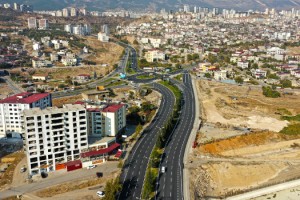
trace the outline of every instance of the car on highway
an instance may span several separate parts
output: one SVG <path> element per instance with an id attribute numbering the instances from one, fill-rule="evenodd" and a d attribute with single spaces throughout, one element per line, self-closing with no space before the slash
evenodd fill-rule
<path id="1" fill-rule="evenodd" d="M 91 165 L 86 168 L 88 169 L 92 169 L 96 167 L 96 165 Z"/>
<path id="2" fill-rule="evenodd" d="M 164 167 L 163 165 L 161 168 L 161 173 L 165 173 L 166 169 L 165 165 Z"/>
<path id="3" fill-rule="evenodd" d="M 105 197 L 105 192 L 103 191 L 97 191 L 97 196 L 101 198 Z"/>

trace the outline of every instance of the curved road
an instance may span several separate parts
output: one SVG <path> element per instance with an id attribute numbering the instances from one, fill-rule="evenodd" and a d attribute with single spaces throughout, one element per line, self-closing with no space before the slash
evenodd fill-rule
<path id="1" fill-rule="evenodd" d="M 171 91 L 165 87 L 159 84 L 154 83 L 153 86 L 155 90 L 159 91 L 162 95 L 162 99 L 157 113 L 151 124 L 143 131 L 141 137 L 134 146 L 129 156 L 124 165 L 120 179 L 123 186 L 118 198 L 119 200 L 132 199 L 140 199 L 145 175 L 150 155 L 156 142 L 159 131 L 163 126 L 165 122 L 173 111 L 175 101 L 175 97 Z"/>
<path id="2" fill-rule="evenodd" d="M 193 89 L 190 75 L 186 71 L 183 75 L 183 83 L 181 85 L 183 92 L 183 99 L 182 112 L 178 123 L 176 128 L 173 133 L 170 137 L 165 148 L 164 155 L 161 162 L 160 168 L 165 165 L 166 169 L 165 173 L 160 173 L 158 178 L 156 199 L 172 199 L 176 200 L 183 199 L 183 160 L 185 148 L 190 134 L 193 128 L 195 117 L 195 105 Z"/>

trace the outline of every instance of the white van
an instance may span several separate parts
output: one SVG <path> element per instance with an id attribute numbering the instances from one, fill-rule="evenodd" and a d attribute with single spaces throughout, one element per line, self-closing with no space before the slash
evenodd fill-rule
<path id="1" fill-rule="evenodd" d="M 166 169 L 165 165 L 164 167 L 163 165 L 161 168 L 161 173 L 165 173 Z"/>

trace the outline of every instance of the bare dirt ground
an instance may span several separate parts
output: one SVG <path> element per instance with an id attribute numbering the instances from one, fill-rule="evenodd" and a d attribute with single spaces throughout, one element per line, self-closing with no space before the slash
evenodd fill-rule
<path id="1" fill-rule="evenodd" d="M 76 102 L 76 101 L 80 101 L 82 100 L 82 96 L 80 95 L 75 95 L 77 96 L 66 97 L 54 99 L 52 101 L 53 106 L 60 107 L 61 107 L 65 104 L 72 104 Z"/>
<path id="2" fill-rule="evenodd" d="M 86 58 L 89 60 L 91 60 L 96 62 L 99 63 L 112 65 L 118 62 L 121 54 L 124 48 L 116 44 L 111 42 L 105 43 L 101 42 L 95 38 L 93 37 L 87 37 L 87 39 L 85 42 L 86 44 L 95 50 L 95 55 L 93 55 Z"/>
<path id="3" fill-rule="evenodd" d="M 1 82 L 0 85 L 0 99 L 3 99 L 7 97 L 11 92 L 11 91 L 9 87 L 6 83 Z"/>
<path id="4" fill-rule="evenodd" d="M 197 91 L 203 114 L 204 124 L 197 136 L 197 142 L 199 145 L 188 158 L 192 161 L 187 166 L 190 170 L 190 187 L 191 199 L 208 199 L 212 197 L 217 198 L 228 196 L 263 187 L 298 178 L 300 177 L 300 155 L 299 151 L 300 145 L 300 140 L 298 136 L 290 136 L 278 133 L 288 122 L 280 120 L 280 112 L 288 112 L 294 115 L 300 113 L 299 101 L 299 94 L 288 95 L 275 99 L 265 98 L 260 88 L 252 88 L 241 86 L 230 85 L 206 81 L 199 81 Z"/>
<path id="5" fill-rule="evenodd" d="M 295 106 L 300 103 L 300 95 L 296 93 L 292 95 L 286 95 L 279 98 L 265 98 L 262 94 L 262 90 L 259 88 L 226 84 L 202 80 L 198 82 L 197 92 L 203 107 L 203 119 L 208 122 L 225 124 L 260 129 L 268 129 L 272 131 L 280 131 L 288 122 L 280 120 L 280 115 L 276 114 L 279 110 L 284 108 L 293 114 L 300 113 L 300 106 Z"/>

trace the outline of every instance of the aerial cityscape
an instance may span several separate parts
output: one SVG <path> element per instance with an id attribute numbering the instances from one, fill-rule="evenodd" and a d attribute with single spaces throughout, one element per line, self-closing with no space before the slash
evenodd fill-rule
<path id="1" fill-rule="evenodd" d="M 300 0 L 258 0 L 240 1 L 236 0 L 152 1 L 128 1 L 46 0 L 18 1 L 0 0 L 0 200 L 94 200 L 98 199 L 109 200 L 204 200 L 208 199 L 249 200 L 277 199 L 282 200 L 300 200 Z"/>

